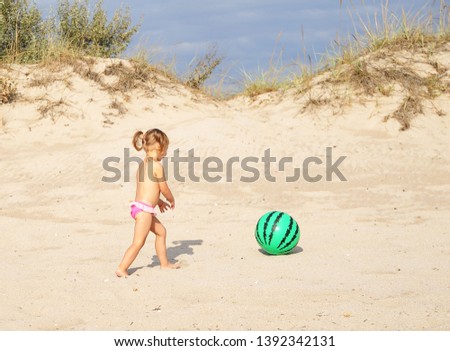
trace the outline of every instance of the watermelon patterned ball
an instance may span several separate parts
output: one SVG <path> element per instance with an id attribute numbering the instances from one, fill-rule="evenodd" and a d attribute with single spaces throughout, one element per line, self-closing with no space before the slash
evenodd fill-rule
<path id="1" fill-rule="evenodd" d="M 256 240 L 263 250 L 270 254 L 275 255 L 288 254 L 297 244 L 300 237 L 300 231 L 297 222 L 289 215 L 283 212 L 277 211 L 272 211 L 263 215 L 259 220 L 256 226 L 255 233 Z"/>

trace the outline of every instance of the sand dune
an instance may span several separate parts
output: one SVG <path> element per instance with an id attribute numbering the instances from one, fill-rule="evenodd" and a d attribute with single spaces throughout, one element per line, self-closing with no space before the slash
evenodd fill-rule
<path id="1" fill-rule="evenodd" d="M 307 93 L 294 90 L 265 94 L 252 99 L 242 96 L 220 102 L 183 86 L 157 72 L 135 87 L 122 92 L 119 69 L 130 67 L 128 61 L 97 60 L 71 65 L 50 67 L 14 65 L 1 73 L 17 83 L 18 97 L 14 102 L 0 105 L 1 128 L 0 227 L 3 244 L 0 252 L 4 263 L 0 329 L 9 330 L 450 330 L 450 265 L 450 167 L 450 97 L 447 91 L 423 102 L 423 112 L 412 119 L 410 129 L 401 132 L 398 120 L 384 118 L 400 107 L 406 93 L 394 85 L 391 95 L 367 94 L 349 86 L 338 92 L 320 75 Z M 131 138 L 136 129 L 162 128 L 171 139 L 169 158 L 178 150 L 183 157 L 192 149 L 200 159 L 193 169 L 199 180 L 189 179 L 187 164 L 180 166 L 186 182 L 178 181 L 169 169 L 169 180 L 178 204 L 174 211 L 158 215 L 168 229 L 168 256 L 182 264 L 181 271 L 160 271 L 151 238 L 131 268 L 131 277 L 118 280 L 113 273 L 132 237 L 133 224 L 127 203 L 134 198 L 135 183 L 125 180 L 127 147 L 131 157 L 140 154 L 131 148 Z M 288 256 L 270 256 L 261 252 L 254 237 L 254 228 L 259 217 L 273 209 L 289 212 L 298 222 L 302 231 L 299 246 Z M 263 161 L 254 164 L 261 177 L 252 183 L 240 180 L 251 175 L 234 162 L 227 174 L 226 163 L 233 157 L 263 157 L 267 148 L 275 158 L 291 157 L 294 162 L 282 171 L 274 161 L 269 170 L 276 182 L 266 180 Z M 323 175 L 320 181 L 308 182 L 303 175 L 297 181 L 285 181 L 309 157 L 318 157 L 324 164 L 310 167 L 310 175 Z M 206 182 L 201 163 L 208 157 L 217 157 L 225 163 L 218 182 Z M 346 157 L 339 168 L 346 182 L 333 175 L 331 181 L 325 180 L 327 147 L 331 150 L 333 162 L 342 156 Z M 435 55 L 443 84 L 449 84 L 449 47 Z M 121 179 L 115 183 L 101 180 L 112 175 L 103 168 L 104 159 L 117 156 Z M 427 61 L 416 55 L 415 70 L 427 77 L 436 73 Z M 133 162 L 129 169 L 132 179 L 137 165 Z"/>

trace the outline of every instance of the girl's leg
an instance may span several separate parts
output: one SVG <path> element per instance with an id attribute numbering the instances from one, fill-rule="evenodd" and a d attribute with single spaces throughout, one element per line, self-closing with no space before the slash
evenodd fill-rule
<path id="1" fill-rule="evenodd" d="M 122 260 L 116 272 L 117 277 L 128 276 L 127 270 L 130 266 L 137 256 L 139 252 L 145 243 L 147 237 L 153 222 L 153 215 L 142 211 L 136 215 L 133 241 L 130 247 L 126 251 Z"/>
<path id="2" fill-rule="evenodd" d="M 155 248 L 158 259 L 159 259 L 161 268 L 174 268 L 176 269 L 181 267 L 177 264 L 170 263 L 167 257 L 166 242 L 166 229 L 159 220 L 155 217 L 151 224 L 151 231 L 156 234 L 155 244 Z"/>

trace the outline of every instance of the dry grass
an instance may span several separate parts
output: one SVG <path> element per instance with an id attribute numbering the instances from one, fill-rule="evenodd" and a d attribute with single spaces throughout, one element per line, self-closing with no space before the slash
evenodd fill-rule
<path id="1" fill-rule="evenodd" d="M 107 86 L 107 90 L 111 92 L 120 92 L 125 93 L 131 90 L 139 88 L 148 89 L 150 83 L 155 81 L 155 71 L 149 65 L 131 60 L 130 62 L 131 66 L 127 66 L 122 62 L 112 64 L 105 69 L 104 74 L 108 76 L 112 75 L 117 76 L 116 82 Z"/>
<path id="2" fill-rule="evenodd" d="M 67 88 L 71 88 L 72 84 L 69 76 L 63 77 L 56 75 L 52 72 L 48 72 L 43 71 L 43 73 L 37 75 L 31 78 L 30 82 L 28 83 L 28 87 L 33 88 L 33 87 L 46 88 L 58 82 L 63 82 Z"/>
<path id="3" fill-rule="evenodd" d="M 72 67 L 74 73 L 85 79 L 90 80 L 98 84 L 107 91 L 112 94 L 119 92 L 124 94 L 135 89 L 141 88 L 145 90 L 154 91 L 153 84 L 157 79 L 158 70 L 151 65 L 141 60 L 133 58 L 127 62 L 120 60 L 109 65 L 102 71 L 99 71 L 95 66 L 98 59 L 91 57 L 79 57 L 68 55 L 66 56 L 61 56 L 56 65 L 53 65 L 52 70 L 61 70 L 67 67 Z M 114 76 L 117 78 L 111 83 L 107 83 L 104 76 Z"/>
<path id="4" fill-rule="evenodd" d="M 81 77 L 85 79 L 90 80 L 100 85 L 103 85 L 102 76 L 99 72 L 96 72 L 93 68 L 93 66 L 96 62 L 94 58 L 88 57 L 79 58 L 70 62 L 71 66 L 73 67 L 73 71 Z"/>
<path id="5" fill-rule="evenodd" d="M 140 52 L 136 56 L 131 58 L 127 61 L 120 61 L 107 66 L 103 73 L 106 76 L 116 76 L 117 79 L 112 83 L 108 84 L 104 83 L 103 87 L 111 93 L 115 93 L 119 92 L 125 95 L 126 93 L 136 89 L 142 89 L 146 92 L 152 95 L 156 93 L 156 83 L 162 86 L 169 83 L 178 83 L 180 82 L 173 71 L 172 67 L 161 64 L 151 64 L 147 54 Z M 130 97 L 125 96 L 126 99 Z"/>
<path id="6" fill-rule="evenodd" d="M 45 100 L 45 105 L 39 106 L 38 110 L 41 114 L 42 118 L 45 118 L 50 117 L 52 121 L 56 121 L 64 112 L 64 107 L 69 105 L 62 98 L 56 101 Z"/>
<path id="7" fill-rule="evenodd" d="M 331 99 L 327 102 L 341 102 L 340 108 L 344 102 L 341 98 L 345 91 L 350 92 L 353 100 L 380 95 L 390 96 L 395 90 L 405 97 L 397 110 L 384 119 L 394 118 L 398 120 L 401 126 L 401 131 L 410 128 L 412 118 L 423 112 L 422 105 L 425 100 L 432 100 L 444 93 L 450 93 L 449 84 L 443 80 L 447 69 L 439 64 L 430 64 L 426 74 L 417 70 L 414 66 L 416 62 L 411 59 L 405 63 L 400 63 L 395 57 L 400 53 L 391 51 L 382 55 L 378 53 L 374 56 L 369 55 L 330 69 L 324 79 L 318 81 L 314 89 L 329 90 Z M 299 91 L 308 93 L 308 98 L 303 110 L 309 107 L 320 105 L 316 100 L 323 104 L 323 99 L 311 93 L 311 86 L 302 86 Z M 424 52 L 428 48 L 424 48 L 416 52 L 416 56 Z M 422 67 L 426 65 L 426 60 L 418 60 Z"/>
<path id="8" fill-rule="evenodd" d="M 211 76 L 216 68 L 220 65 L 223 60 L 223 56 L 219 56 L 217 52 L 217 47 L 213 46 L 208 50 L 203 57 L 192 61 L 191 66 L 193 67 L 190 72 L 185 82 L 186 85 L 194 89 L 200 89 L 204 84 Z"/>
<path id="9" fill-rule="evenodd" d="M 388 59 L 381 63 L 376 62 L 371 64 L 364 60 L 360 60 L 348 65 L 341 66 L 337 74 L 334 75 L 325 82 L 336 85 L 340 85 L 344 84 L 352 87 L 358 93 L 372 95 L 378 92 L 384 95 L 392 89 L 392 86 L 397 85 L 412 94 L 416 94 L 430 98 L 438 96 L 440 92 L 445 92 L 445 86 L 437 72 L 426 77 L 422 77 L 412 68 L 394 62 Z"/>
<path id="10" fill-rule="evenodd" d="M 331 101 L 329 98 L 315 97 L 310 94 L 309 94 L 305 104 L 304 105 L 302 109 L 302 112 L 304 112 L 308 109 L 311 109 L 326 105 L 330 103 Z"/>
<path id="11" fill-rule="evenodd" d="M 391 118 L 398 120 L 401 126 L 401 130 L 403 131 L 410 128 L 412 115 L 413 116 L 423 112 L 422 102 L 420 98 L 411 96 L 407 96 L 400 105 L 394 112 L 390 114 L 385 117 L 385 121 Z"/>
<path id="12" fill-rule="evenodd" d="M 124 115 L 128 111 L 124 104 L 116 99 L 114 99 L 109 106 L 109 108 L 117 110 L 118 114 L 120 115 Z"/>
<path id="13" fill-rule="evenodd" d="M 12 102 L 16 98 L 18 94 L 16 85 L 9 79 L 4 77 L 0 77 L 0 103 L 4 104 Z"/>
<path id="14" fill-rule="evenodd" d="M 55 82 L 54 77 L 50 74 L 46 75 L 40 75 L 33 77 L 29 83 L 28 82 L 28 87 L 45 87 L 45 88 L 51 85 Z"/>
<path id="15" fill-rule="evenodd" d="M 72 67 L 74 73 L 85 79 L 90 80 L 100 85 L 104 89 L 113 94 L 119 92 L 124 94 L 134 89 L 143 88 L 152 90 L 151 83 L 155 81 L 158 70 L 154 67 L 146 62 L 138 58 L 131 58 L 126 64 L 120 60 L 107 66 L 102 72 L 95 68 L 98 59 L 93 57 L 79 56 L 75 53 L 68 53 L 66 52 L 58 56 L 58 60 L 54 64 L 49 66 L 46 61 L 43 65 L 53 71 L 59 71 L 68 67 Z M 103 76 L 117 76 L 113 83 L 107 83 Z"/>

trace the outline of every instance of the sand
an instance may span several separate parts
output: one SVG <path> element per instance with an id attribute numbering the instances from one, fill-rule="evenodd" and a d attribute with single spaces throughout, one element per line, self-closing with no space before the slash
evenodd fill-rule
<path id="1" fill-rule="evenodd" d="M 424 105 L 424 112 L 413 119 L 410 130 L 400 131 L 398 121 L 383 119 L 402 102 L 401 91 L 390 96 L 366 96 L 343 107 L 331 104 L 303 109 L 307 96 L 291 91 L 265 94 L 253 100 L 243 96 L 220 102 L 156 75 L 149 89 L 137 88 L 128 93 L 108 92 L 93 81 L 74 73 L 70 67 L 53 71 L 35 66 L 15 66 L 5 74 L 18 83 L 19 98 L 13 103 L 0 105 L 2 128 L 0 135 L 0 219 L 2 274 L 0 330 L 450 330 L 450 166 L 450 119 L 435 110 L 450 111 L 450 95 L 444 94 Z M 130 146 L 134 131 L 156 127 L 165 130 L 171 141 L 168 157 L 173 157 L 176 149 L 184 157 L 191 149 L 199 159 L 193 170 L 200 181 L 188 178 L 188 166 L 183 164 L 179 172 L 187 178 L 182 182 L 169 170 L 169 182 L 176 199 L 176 210 L 157 215 L 168 229 L 168 256 L 182 265 L 182 270 L 160 270 L 151 234 L 126 279 L 115 278 L 114 272 L 132 238 L 133 226 L 128 205 L 134 197 L 136 163 L 130 164 L 131 181 L 125 181 L 125 152 L 143 157 Z M 302 235 L 296 249 L 290 255 L 272 256 L 262 253 L 253 235 L 259 217 L 271 210 L 286 211 L 298 221 Z M 307 157 L 317 157 L 324 163 L 310 166 L 309 175 L 324 175 L 320 181 L 308 182 L 303 175 L 296 181 L 285 180 L 294 173 L 291 165 L 280 171 L 277 162 L 283 157 L 291 157 L 294 167 L 301 167 Z M 239 178 L 252 176 L 235 162 L 227 173 L 225 165 L 232 158 L 258 157 L 259 180 L 245 183 Z M 208 157 L 219 157 L 225 166 L 217 183 L 205 181 L 201 163 Z M 325 180 L 327 147 L 331 150 L 333 162 L 345 156 L 339 168 L 346 181 L 333 174 L 330 181 Z M 105 170 L 102 163 L 109 157 L 121 158 L 118 163 L 109 163 L 121 171 L 120 181 L 108 182 L 101 180 L 114 174 Z M 277 181 L 266 180 L 261 159 L 268 148 L 276 160 L 267 170 Z M 53 78 L 47 84 L 30 84 L 49 75 Z M 441 54 L 442 62 L 448 65 L 448 51 Z M 110 61 L 98 61 L 99 71 Z"/>

